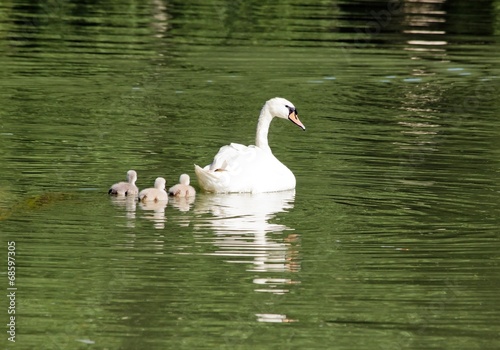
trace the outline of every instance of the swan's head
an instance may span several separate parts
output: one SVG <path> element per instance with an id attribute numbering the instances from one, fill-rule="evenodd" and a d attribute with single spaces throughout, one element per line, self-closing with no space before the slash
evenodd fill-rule
<path id="1" fill-rule="evenodd" d="M 188 174 L 182 174 L 179 179 L 179 182 L 180 184 L 188 186 L 190 183 L 190 178 Z"/>
<path id="2" fill-rule="evenodd" d="M 287 119 L 289 120 L 304 130 L 305 130 L 305 127 L 299 119 L 297 110 L 293 104 L 289 101 L 283 98 L 275 97 L 275 98 L 268 100 L 264 106 L 265 109 L 266 107 L 273 117 L 278 117 L 283 119 Z"/>
<path id="3" fill-rule="evenodd" d="M 132 170 L 129 170 L 127 173 L 127 179 L 128 183 L 132 183 L 131 184 L 135 183 L 137 179 L 137 175 L 136 171 Z"/>
<path id="4" fill-rule="evenodd" d="M 163 177 L 160 177 L 156 178 L 154 185 L 155 188 L 161 190 L 165 190 L 166 181 Z"/>

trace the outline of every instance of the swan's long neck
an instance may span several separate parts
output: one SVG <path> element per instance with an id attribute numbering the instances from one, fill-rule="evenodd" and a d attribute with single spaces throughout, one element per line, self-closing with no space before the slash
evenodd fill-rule
<path id="1" fill-rule="evenodd" d="M 269 111 L 266 104 L 262 109 L 259 118 L 257 126 L 256 136 L 256 140 L 255 142 L 256 146 L 262 149 L 267 150 L 271 152 L 268 142 L 268 133 L 271 121 L 272 121 L 273 117 Z"/>

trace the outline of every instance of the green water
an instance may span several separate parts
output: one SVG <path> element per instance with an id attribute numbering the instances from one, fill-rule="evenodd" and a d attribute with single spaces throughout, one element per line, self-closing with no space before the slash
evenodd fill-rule
<path id="1" fill-rule="evenodd" d="M 375 1 L 222 1 L 166 1 L 93 3 L 8 1 L 0 3 L 0 220 L 1 284 L 8 295 L 7 242 L 16 242 L 16 343 L 10 342 L 6 326 L 0 343 L 4 349 L 496 349 L 500 347 L 499 291 L 500 163 L 500 1 L 379 2 Z M 295 103 L 306 132 L 281 119 L 273 121 L 269 137 L 274 154 L 296 174 L 296 191 L 256 195 L 214 195 L 199 193 L 194 202 L 170 201 L 166 207 L 148 208 L 134 202 L 109 199 L 106 190 L 133 168 L 139 173 L 138 187 L 151 187 L 156 176 L 164 176 L 170 186 L 186 171 L 197 187 L 192 164 L 208 165 L 220 146 L 233 142 L 253 144 L 257 116 L 264 101 L 279 95 Z M 9 323 L 7 296 L 0 302 L 2 323 Z"/>

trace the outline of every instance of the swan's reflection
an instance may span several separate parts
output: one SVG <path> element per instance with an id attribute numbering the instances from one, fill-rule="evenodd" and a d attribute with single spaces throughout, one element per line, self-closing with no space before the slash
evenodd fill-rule
<path id="1" fill-rule="evenodd" d="M 214 243 L 219 249 L 213 254 L 232 258 L 227 262 L 248 264 L 248 258 L 252 258 L 252 267 L 248 271 L 273 272 L 291 272 L 299 270 L 295 242 L 297 238 L 297 234 L 290 234 L 286 236 L 274 236 L 293 229 L 282 224 L 269 222 L 279 213 L 287 211 L 292 208 L 295 195 L 295 190 L 272 193 L 250 194 L 239 194 L 207 195 L 199 196 L 195 209 L 197 214 L 210 213 L 211 217 L 204 220 L 197 220 L 196 225 L 197 229 L 209 228 L 215 232 L 216 236 Z M 270 286 L 269 291 L 277 290 L 274 283 L 263 285 Z"/>
<path id="2" fill-rule="evenodd" d="M 167 201 L 158 201 L 156 202 L 153 201 L 149 202 L 139 202 L 140 208 L 145 211 L 144 218 L 154 221 L 154 227 L 157 229 L 164 229 L 166 220 L 165 213 L 165 209 L 167 205 Z"/>
<path id="3" fill-rule="evenodd" d="M 210 255 L 224 256 L 228 258 L 227 262 L 236 263 L 252 264 L 247 270 L 253 273 L 265 273 L 265 275 L 256 277 L 252 280 L 255 286 L 254 291 L 262 294 L 262 298 L 266 299 L 265 293 L 281 299 L 289 292 L 290 286 L 301 282 L 275 275 L 299 271 L 299 265 L 297 248 L 298 235 L 290 232 L 292 228 L 277 222 L 276 214 L 292 209 L 295 196 L 295 190 L 283 192 L 255 194 L 244 194 L 202 195 L 198 196 L 194 211 L 202 218 L 195 221 L 195 228 L 201 231 L 208 228 L 216 234 L 213 243 L 218 249 Z M 257 322 L 296 322 L 281 311 L 272 314 L 272 306 L 265 302 L 255 303 L 255 314 Z M 273 277 L 268 273 L 273 272 Z M 209 218 L 204 218 L 208 214 Z"/>
<path id="4" fill-rule="evenodd" d="M 287 318 L 287 316 L 286 315 L 278 314 L 269 314 L 263 313 L 265 314 L 256 314 L 258 322 L 275 323 L 287 323 L 296 322 L 297 320 Z"/>
<path id="5" fill-rule="evenodd" d="M 214 229 L 218 235 L 236 235 L 255 234 L 255 243 L 266 244 L 267 240 L 264 233 L 279 232 L 291 229 L 281 224 L 270 223 L 269 220 L 274 218 L 276 213 L 285 212 L 292 208 L 295 195 L 295 190 L 278 192 L 251 194 L 246 193 L 240 194 L 207 194 L 199 198 L 195 209 L 197 213 L 209 213 L 213 215 L 212 219 L 207 220 L 208 225 Z"/>

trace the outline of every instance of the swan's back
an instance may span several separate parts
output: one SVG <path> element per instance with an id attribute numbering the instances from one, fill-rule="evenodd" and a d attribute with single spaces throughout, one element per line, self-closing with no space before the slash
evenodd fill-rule
<path id="1" fill-rule="evenodd" d="M 249 192 L 253 193 L 281 191 L 290 189 L 295 187 L 296 180 L 292 172 L 283 164 L 270 152 L 255 146 L 246 146 L 233 143 L 221 148 L 215 157 L 213 163 L 203 168 L 195 165 L 195 171 L 201 188 L 207 192 L 223 193 L 240 192 Z"/>

